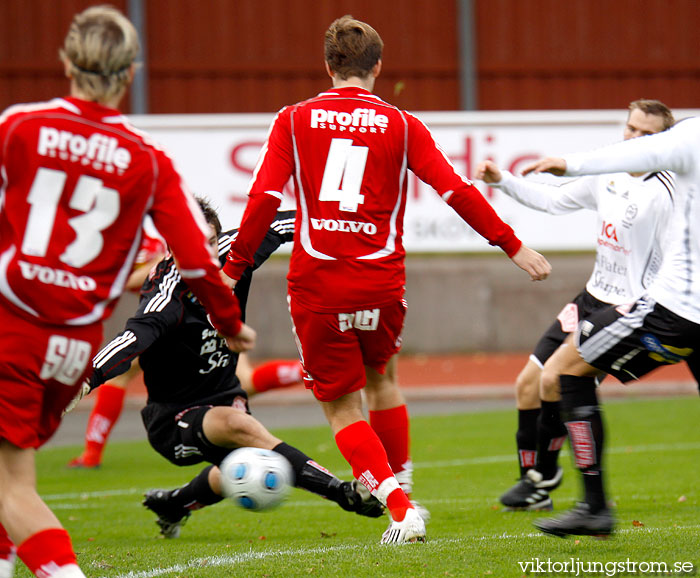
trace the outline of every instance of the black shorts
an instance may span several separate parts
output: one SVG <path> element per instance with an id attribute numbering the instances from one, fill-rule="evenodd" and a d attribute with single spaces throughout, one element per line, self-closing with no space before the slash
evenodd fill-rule
<path id="1" fill-rule="evenodd" d="M 176 410 L 166 404 L 150 403 L 141 411 L 143 422 L 146 428 L 149 441 L 152 447 L 159 453 L 175 465 L 182 466 L 205 462 L 218 465 L 233 449 L 214 445 L 206 437 L 203 431 L 203 422 L 205 414 L 214 406 L 232 406 L 249 413 L 246 393 L 241 389 L 230 403 L 213 403 Z"/>
<path id="2" fill-rule="evenodd" d="M 559 313 L 556 320 L 540 338 L 531 356 L 535 358 L 542 366 L 563 342 L 569 334 L 574 332 L 580 320 L 599 310 L 610 307 L 610 304 L 600 301 L 591 295 L 585 288 L 569 303 Z"/>
<path id="3" fill-rule="evenodd" d="M 700 348 L 700 325 L 691 322 L 673 313 L 646 295 L 631 305 L 609 307 L 593 314 L 581 322 L 575 336 L 575 341 L 581 355 L 586 362 L 624 382 L 639 378 L 661 366 L 686 361 L 697 380 L 697 372 Z"/>

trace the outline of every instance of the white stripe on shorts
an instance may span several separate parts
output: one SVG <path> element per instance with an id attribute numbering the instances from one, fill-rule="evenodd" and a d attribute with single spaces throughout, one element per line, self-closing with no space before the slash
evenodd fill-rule
<path id="1" fill-rule="evenodd" d="M 582 345 L 580 340 L 582 327 L 586 324 L 585 320 L 581 321 L 576 331 L 575 340 L 579 352 L 586 363 L 592 363 L 642 326 L 647 315 L 652 312 L 656 304 L 655 300 L 648 296 L 644 296 L 636 302 L 636 308 L 630 313 L 624 315 L 589 338 Z"/>

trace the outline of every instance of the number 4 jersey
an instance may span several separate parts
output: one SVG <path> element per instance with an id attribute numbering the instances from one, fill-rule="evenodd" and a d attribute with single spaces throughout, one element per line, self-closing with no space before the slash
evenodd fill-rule
<path id="1" fill-rule="evenodd" d="M 512 257 L 521 245 L 510 227 L 503 223 L 480 193 L 469 181 L 458 175 L 425 126 L 415 117 L 388 104 L 366 90 L 354 86 L 328 90 L 309 100 L 282 109 L 274 120 L 267 142 L 262 151 L 249 192 L 249 200 L 238 236 L 223 270 L 236 279 L 249 264 L 282 198 L 282 190 L 292 176 L 297 200 L 296 234 L 288 279 L 290 292 L 301 304 L 314 311 L 334 311 L 355 310 L 378 306 L 396 301 L 402 295 L 405 282 L 404 263 L 405 252 L 402 241 L 408 169 L 433 188 L 462 218 L 492 244 L 502 247 Z"/>
<path id="2" fill-rule="evenodd" d="M 225 286 L 218 281 L 218 266 L 207 243 L 209 228 L 166 154 L 145 135 L 136 130 L 115 110 L 74 98 L 10 107 L 0 120 L 0 295 L 20 313 L 44 324 L 81 326 L 101 321 L 111 312 L 115 300 L 121 293 L 141 243 L 143 219 L 148 212 L 178 258 L 181 272 L 212 312 L 215 323 L 231 336 L 240 330 L 238 306 Z"/>

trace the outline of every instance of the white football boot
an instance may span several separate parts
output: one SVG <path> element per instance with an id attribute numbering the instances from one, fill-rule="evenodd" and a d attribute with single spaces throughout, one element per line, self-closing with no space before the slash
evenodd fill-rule
<path id="1" fill-rule="evenodd" d="M 14 553 L 7 559 L 0 559 L 0 578 L 12 578 L 14 575 L 15 562 L 16 558 Z"/>
<path id="2" fill-rule="evenodd" d="M 392 521 L 387 529 L 382 535 L 381 544 L 401 544 L 421 542 L 425 542 L 426 538 L 426 533 L 425 524 L 422 518 L 415 508 L 411 508 L 406 511 L 404 519 L 400 522 Z"/>

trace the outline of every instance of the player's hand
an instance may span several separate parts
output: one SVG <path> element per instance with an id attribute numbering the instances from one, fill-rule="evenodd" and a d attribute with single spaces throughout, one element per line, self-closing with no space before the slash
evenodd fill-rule
<path id="1" fill-rule="evenodd" d="M 81 399 L 87 395 L 91 391 L 89 381 L 85 380 L 81 385 L 79 391 L 75 396 L 69 403 L 63 411 L 62 416 L 72 411 L 77 406 Z"/>
<path id="2" fill-rule="evenodd" d="M 533 173 L 549 173 L 556 176 L 563 176 L 567 168 L 566 162 L 563 158 L 551 157 L 546 157 L 526 166 L 522 171 L 523 176 Z"/>
<path id="3" fill-rule="evenodd" d="M 495 184 L 500 183 L 502 176 L 501 171 L 493 161 L 487 160 L 478 164 L 474 175 L 476 179 L 481 180 L 488 184 Z"/>
<path id="4" fill-rule="evenodd" d="M 524 245 L 523 244 L 516 254 L 512 257 L 512 261 L 519 267 L 528 273 L 533 281 L 543 280 L 547 278 L 551 271 L 551 265 L 542 255 Z"/>
<path id="5" fill-rule="evenodd" d="M 222 270 L 220 270 L 220 277 L 223 283 L 232 290 L 234 289 L 237 283 L 237 280 L 230 277 Z"/>
<path id="6" fill-rule="evenodd" d="M 240 353 L 248 351 L 254 348 L 256 341 L 256 332 L 250 327 L 245 324 L 242 324 L 240 332 L 234 337 L 226 336 L 225 338 L 227 345 L 232 351 Z"/>

